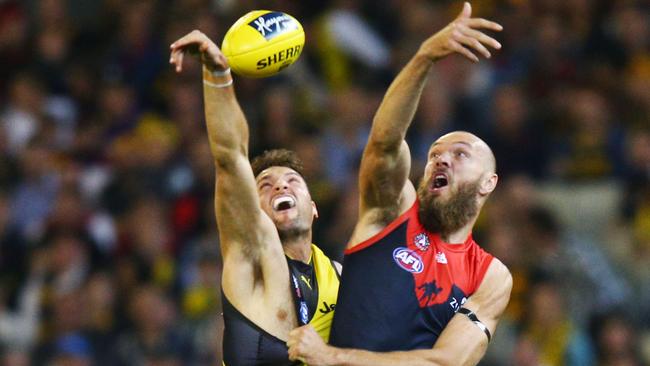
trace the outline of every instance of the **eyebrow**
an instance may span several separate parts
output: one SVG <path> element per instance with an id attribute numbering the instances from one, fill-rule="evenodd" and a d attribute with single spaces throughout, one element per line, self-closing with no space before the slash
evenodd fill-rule
<path id="1" fill-rule="evenodd" d="M 457 141 L 450 143 L 451 145 L 460 144 L 465 146 L 469 148 L 472 148 L 472 146 L 470 143 L 463 141 Z M 429 153 L 430 154 L 432 149 L 434 148 L 438 145 L 442 144 L 445 142 L 437 141 L 432 145 L 430 150 Z"/>
<path id="2" fill-rule="evenodd" d="M 267 172 L 266 174 L 262 174 L 256 178 L 256 183 L 258 183 L 258 184 L 263 181 L 266 180 L 270 179 L 269 175 Z M 284 176 L 292 176 L 301 177 L 299 173 L 292 171 L 290 171 L 283 174 L 281 175 Z"/>

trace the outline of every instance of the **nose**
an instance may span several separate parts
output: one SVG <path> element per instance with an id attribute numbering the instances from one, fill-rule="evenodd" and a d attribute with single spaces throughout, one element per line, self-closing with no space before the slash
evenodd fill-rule
<path id="1" fill-rule="evenodd" d="M 446 153 L 441 153 L 436 157 L 434 159 L 436 168 L 440 168 L 443 167 L 448 168 L 450 165 L 450 154 Z"/>
<path id="2" fill-rule="evenodd" d="M 282 179 L 278 179 L 275 183 L 274 189 L 277 191 L 280 191 L 288 189 L 288 183 L 286 180 Z"/>

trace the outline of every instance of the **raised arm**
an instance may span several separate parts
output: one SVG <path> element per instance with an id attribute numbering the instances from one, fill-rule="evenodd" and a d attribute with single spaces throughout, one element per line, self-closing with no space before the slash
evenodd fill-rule
<path id="1" fill-rule="evenodd" d="M 361 350 L 336 348 L 325 344 L 311 327 L 306 326 L 295 329 L 290 335 L 288 342 L 290 359 L 299 360 L 313 366 L 459 366 L 476 365 L 485 353 L 488 343 L 487 335 L 464 314 L 457 313 L 446 326 L 432 349 L 395 352 L 373 352 Z M 479 288 L 462 307 L 472 311 L 493 335 L 499 319 L 508 303 L 512 286 L 512 278 L 506 266 L 494 258 Z"/>
<path id="2" fill-rule="evenodd" d="M 170 63 L 174 64 L 177 72 L 182 72 L 184 54 L 188 53 L 198 55 L 203 65 L 203 88 L 206 124 L 211 151 L 217 171 L 216 178 L 215 210 L 220 234 L 223 255 L 226 261 L 231 249 L 235 249 L 245 257 L 253 260 L 258 257 L 265 244 L 273 241 L 273 236 L 277 237 L 277 232 L 272 222 L 264 213 L 261 208 L 255 180 L 248 158 L 248 145 L 249 133 L 246 120 L 237 100 L 232 85 L 232 79 L 226 58 L 215 44 L 202 32 L 195 30 L 171 44 L 171 54 Z M 279 253 L 281 248 L 277 238 Z"/>
<path id="3" fill-rule="evenodd" d="M 413 186 L 408 180 L 410 168 L 410 153 L 404 139 L 415 113 L 430 69 L 434 62 L 452 53 L 458 53 L 475 62 L 480 60 L 471 50 L 475 51 L 487 58 L 492 57 L 486 46 L 501 48 L 497 41 L 475 29 L 487 29 L 497 31 L 502 29 L 500 25 L 483 19 L 471 17 L 471 5 L 465 2 L 463 9 L 456 19 L 422 43 L 421 47 L 398 75 L 388 89 L 374 119 L 369 139 L 363 155 L 360 171 L 360 225 L 382 225 L 394 218 L 413 203 L 415 192 Z M 355 233 L 355 238 L 350 242 L 361 241 L 368 235 Z"/>

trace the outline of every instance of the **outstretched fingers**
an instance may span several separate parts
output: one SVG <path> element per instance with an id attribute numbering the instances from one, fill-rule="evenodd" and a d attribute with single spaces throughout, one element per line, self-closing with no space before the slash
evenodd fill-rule
<path id="1" fill-rule="evenodd" d="M 449 43 L 449 48 L 453 51 L 459 53 L 474 62 L 479 62 L 479 58 L 468 49 L 463 46 L 459 41 L 455 40 L 451 40 Z"/>
<path id="2" fill-rule="evenodd" d="M 498 23 L 481 18 L 471 18 L 471 5 L 467 2 L 465 2 L 463 9 L 452 25 L 453 29 L 452 40 L 449 45 L 452 50 L 461 54 L 474 62 L 479 62 L 478 57 L 471 51 L 474 51 L 486 58 L 491 58 L 491 53 L 487 47 L 493 48 L 497 50 L 501 48 L 501 44 L 495 39 L 476 29 L 482 29 L 496 31 L 500 31 L 504 28 Z"/>
<path id="3" fill-rule="evenodd" d="M 484 58 L 490 58 L 491 54 L 487 48 L 479 41 L 475 38 L 461 34 L 459 34 L 456 38 L 458 42 L 464 46 L 464 47 L 468 47 L 480 53 Z"/>
<path id="4" fill-rule="evenodd" d="M 481 18 L 469 18 L 464 21 L 466 25 L 472 28 L 477 28 L 486 29 L 494 31 L 502 31 L 503 27 L 498 23 Z"/>
<path id="5" fill-rule="evenodd" d="M 488 48 L 501 49 L 501 44 L 493 38 L 483 33 L 484 30 L 501 31 L 503 27 L 497 23 L 480 18 L 472 18 L 472 9 L 469 3 L 465 2 L 462 10 L 456 18 L 444 28 L 423 42 L 422 46 L 418 52 L 433 61 L 438 60 L 452 53 L 458 53 L 470 60 L 474 62 L 478 62 L 480 57 L 491 58 L 491 52 Z"/>
<path id="6" fill-rule="evenodd" d="M 454 39 L 463 46 L 477 52 L 486 58 L 490 58 L 491 54 L 486 45 L 495 49 L 501 49 L 501 43 L 479 31 L 470 28 L 462 24 L 458 24 L 455 28 L 453 36 Z M 465 51 L 461 53 L 465 55 Z"/>
<path id="7" fill-rule="evenodd" d="M 463 34 L 474 39 L 480 42 L 481 44 L 489 46 L 495 49 L 501 49 L 501 44 L 497 40 L 481 32 L 471 28 L 467 27 L 459 27 L 459 31 Z"/>

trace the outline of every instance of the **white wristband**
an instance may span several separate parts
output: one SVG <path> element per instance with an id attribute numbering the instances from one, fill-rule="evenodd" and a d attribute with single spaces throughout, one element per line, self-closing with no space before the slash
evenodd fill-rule
<path id="1" fill-rule="evenodd" d="M 219 84 L 210 82 L 211 81 L 203 80 L 204 85 L 215 88 L 224 88 L 229 86 L 233 84 L 233 79 L 230 79 L 230 80 L 224 83 Z"/>
<path id="2" fill-rule="evenodd" d="M 229 66 L 228 68 L 224 70 L 220 70 L 210 71 L 211 75 L 216 77 L 220 77 L 224 76 L 229 75 L 231 74 L 231 70 Z"/>

